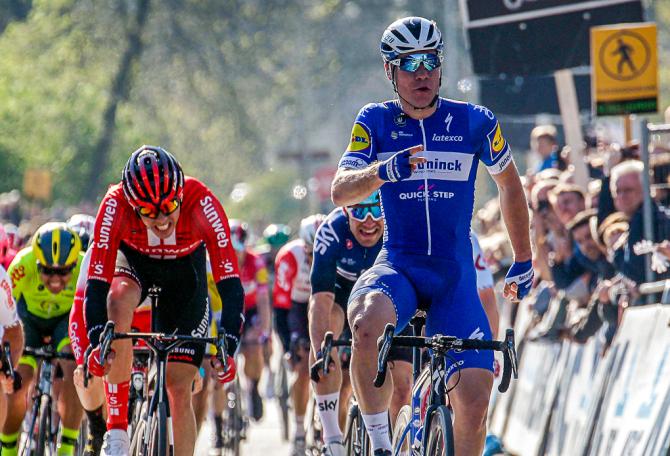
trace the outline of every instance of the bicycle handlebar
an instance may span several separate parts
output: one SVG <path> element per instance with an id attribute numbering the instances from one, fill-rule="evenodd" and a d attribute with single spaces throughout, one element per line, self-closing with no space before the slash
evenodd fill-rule
<path id="1" fill-rule="evenodd" d="M 507 329 L 504 341 L 472 339 L 463 339 L 452 336 L 435 335 L 431 337 L 407 336 L 394 336 L 395 326 L 390 323 L 386 325 L 383 335 L 378 340 L 379 353 L 377 374 L 374 381 L 374 385 L 379 388 L 384 384 L 387 371 L 388 355 L 392 346 L 429 348 L 441 355 L 451 350 L 493 350 L 502 352 L 504 361 L 502 378 L 498 389 L 501 393 L 507 391 L 512 377 L 519 378 L 517 369 L 518 363 L 515 347 L 514 333 L 513 329 Z"/>
<path id="2" fill-rule="evenodd" d="M 320 382 L 319 370 L 323 370 L 323 376 L 328 375 L 329 371 L 329 367 L 331 360 L 331 352 L 334 347 L 347 346 L 351 345 L 351 339 L 334 339 L 334 334 L 329 330 L 325 335 L 321 347 L 322 359 L 321 361 L 317 360 L 310 368 L 310 378 L 316 383 Z"/>
<path id="3" fill-rule="evenodd" d="M 75 360 L 75 356 L 71 353 L 65 352 L 57 352 L 50 348 L 39 348 L 25 347 L 22 354 L 36 357 L 34 358 L 44 359 L 49 361 L 53 359 L 71 360 Z"/>
<path id="4" fill-rule="evenodd" d="M 152 351 L 157 350 L 156 343 L 173 343 L 175 345 L 168 347 L 168 351 L 178 345 L 188 342 L 203 344 L 213 344 L 216 348 L 216 357 L 222 364 L 224 371 L 228 369 L 227 352 L 227 344 L 225 332 L 221 328 L 217 337 L 204 337 L 185 335 L 147 332 L 133 332 L 125 333 L 115 332 L 115 325 L 113 321 L 108 321 L 105 326 L 103 331 L 100 335 L 100 355 L 99 363 L 103 368 L 111 349 L 111 345 L 114 340 L 130 339 L 137 340 L 144 340 Z M 90 345 L 85 352 L 83 365 L 84 371 L 84 386 L 88 387 L 88 359 L 92 349 Z"/>
<path id="5" fill-rule="evenodd" d="M 8 377 L 12 379 L 13 383 L 14 391 L 18 391 L 21 387 L 22 383 L 22 379 L 20 375 L 14 371 L 11 359 L 11 353 L 10 346 L 9 342 L 4 342 L 2 346 L 2 357 L 0 362 L 1 366 L 0 368 L 4 374 Z"/>

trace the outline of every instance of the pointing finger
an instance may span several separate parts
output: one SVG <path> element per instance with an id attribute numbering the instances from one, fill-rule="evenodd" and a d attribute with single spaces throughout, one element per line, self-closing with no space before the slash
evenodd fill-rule
<path id="1" fill-rule="evenodd" d="M 416 145 L 406 149 L 411 153 L 409 154 L 413 155 L 419 152 L 423 151 L 423 145 Z"/>
<path id="2" fill-rule="evenodd" d="M 424 163 L 428 160 L 424 157 L 410 157 L 409 159 L 409 163 L 413 165 L 420 163 Z"/>

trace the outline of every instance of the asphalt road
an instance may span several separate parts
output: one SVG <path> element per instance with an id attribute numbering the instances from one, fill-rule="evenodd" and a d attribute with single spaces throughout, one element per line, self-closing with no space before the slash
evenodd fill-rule
<path id="1" fill-rule="evenodd" d="M 289 456 L 289 443 L 282 441 L 281 436 L 279 416 L 279 412 L 276 400 L 265 400 L 265 411 L 263 419 L 259 422 L 250 424 L 246 441 L 242 444 L 241 455 Z M 210 421 L 205 423 L 197 441 L 195 455 L 198 456 L 208 456 L 211 444 L 211 437 L 213 425 Z"/>

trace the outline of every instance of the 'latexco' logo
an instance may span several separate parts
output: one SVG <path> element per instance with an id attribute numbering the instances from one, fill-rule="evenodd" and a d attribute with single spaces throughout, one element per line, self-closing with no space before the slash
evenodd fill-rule
<path id="1" fill-rule="evenodd" d="M 456 135 L 439 135 L 434 133 L 432 137 L 432 140 L 438 142 L 462 142 L 464 138 L 462 137 L 464 136 Z"/>

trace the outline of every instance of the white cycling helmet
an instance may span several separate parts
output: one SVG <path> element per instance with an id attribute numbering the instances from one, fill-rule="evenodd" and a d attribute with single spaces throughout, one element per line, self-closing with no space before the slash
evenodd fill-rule
<path id="1" fill-rule="evenodd" d="M 80 214 L 75 214 L 68 219 L 66 223 L 68 227 L 69 227 L 78 234 L 82 243 L 82 249 L 86 251 L 91 242 L 95 225 L 95 217 L 87 214 L 79 213 Z"/>
<path id="2" fill-rule="evenodd" d="M 307 248 L 311 249 L 313 246 L 317 229 L 326 218 L 326 215 L 322 214 L 315 214 L 307 217 L 301 220 L 299 232 L 299 236 L 305 243 Z"/>
<path id="3" fill-rule="evenodd" d="M 381 55 L 385 62 L 389 62 L 396 59 L 400 54 L 431 50 L 435 50 L 439 56 L 442 56 L 443 50 L 443 41 L 441 33 L 434 21 L 419 17 L 406 17 L 396 21 L 389 25 L 382 35 L 380 47 Z"/>

